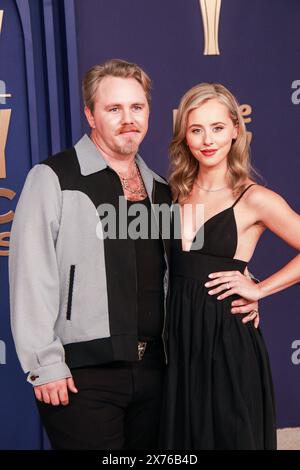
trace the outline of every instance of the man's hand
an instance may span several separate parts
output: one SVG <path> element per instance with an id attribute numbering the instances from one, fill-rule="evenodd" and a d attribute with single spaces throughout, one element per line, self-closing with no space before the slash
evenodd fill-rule
<path id="1" fill-rule="evenodd" d="M 260 319 L 258 309 L 258 302 L 252 302 L 242 298 L 236 300 L 231 303 L 232 308 L 231 312 L 234 314 L 248 313 L 248 315 L 243 318 L 241 322 L 246 323 L 252 320 L 254 323 L 254 327 L 258 329 Z"/>
<path id="2" fill-rule="evenodd" d="M 68 390 L 76 394 L 78 391 L 75 385 L 72 377 L 69 378 L 60 380 L 48 383 L 34 387 L 34 392 L 37 399 L 42 402 L 56 406 L 61 404 L 65 406 L 69 404 Z"/>

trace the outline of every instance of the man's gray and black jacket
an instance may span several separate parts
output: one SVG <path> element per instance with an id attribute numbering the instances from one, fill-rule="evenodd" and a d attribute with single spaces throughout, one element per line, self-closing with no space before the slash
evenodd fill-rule
<path id="1" fill-rule="evenodd" d="M 32 168 L 28 175 L 16 209 L 11 235 L 9 265 L 12 330 L 18 355 L 24 372 L 29 371 L 28 380 L 34 386 L 72 376 L 70 368 L 104 363 L 121 360 L 138 361 L 137 348 L 138 334 L 137 287 L 134 239 L 102 239 L 95 234 L 101 219 L 97 211 L 98 205 L 108 202 L 118 209 L 119 196 L 123 194 L 118 176 L 107 164 L 89 137 L 85 135 L 73 148 L 56 155 Z M 138 154 L 136 160 L 151 203 L 171 205 L 170 191 L 166 181 L 150 170 Z M 166 267 L 164 285 L 165 299 L 168 292 L 169 251 L 170 241 L 165 238 L 163 242 Z"/>

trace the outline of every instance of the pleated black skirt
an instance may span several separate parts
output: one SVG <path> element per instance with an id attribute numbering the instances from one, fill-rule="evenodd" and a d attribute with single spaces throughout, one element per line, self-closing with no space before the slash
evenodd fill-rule
<path id="1" fill-rule="evenodd" d="M 208 295 L 208 290 L 204 285 L 210 271 L 238 269 L 243 272 L 245 265 L 239 260 L 230 260 L 202 255 L 200 264 L 198 256 L 195 262 L 183 252 L 175 262 L 176 269 L 172 274 L 169 313 L 169 337 L 168 342 L 169 360 L 164 391 L 160 438 L 160 449 L 208 450 L 213 449 L 276 449 L 275 409 L 273 387 L 268 355 L 261 332 L 253 326 L 252 322 L 245 324 L 241 321 L 243 315 L 231 315 L 231 304 L 233 297 L 220 301 L 214 296 Z"/>

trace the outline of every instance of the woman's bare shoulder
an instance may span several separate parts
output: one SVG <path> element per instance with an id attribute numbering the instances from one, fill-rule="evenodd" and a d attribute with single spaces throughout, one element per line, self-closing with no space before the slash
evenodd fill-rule
<path id="1" fill-rule="evenodd" d="M 278 204 L 282 205 L 283 204 L 287 204 L 283 197 L 274 191 L 267 187 L 253 181 L 249 180 L 248 186 L 254 184 L 246 191 L 244 198 L 244 202 L 250 206 L 259 208 L 264 207 L 266 208 L 271 205 Z"/>

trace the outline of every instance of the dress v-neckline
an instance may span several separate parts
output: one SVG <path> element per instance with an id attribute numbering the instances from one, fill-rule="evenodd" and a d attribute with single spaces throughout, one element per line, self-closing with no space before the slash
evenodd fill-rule
<path id="1" fill-rule="evenodd" d="M 207 224 L 218 216 L 226 212 L 227 211 L 232 210 L 233 214 L 233 218 L 235 223 L 236 230 L 237 230 L 237 226 L 234 211 L 234 206 L 235 204 L 232 205 L 215 214 L 211 217 L 206 220 L 202 225 L 201 224 L 197 230 L 196 229 L 195 235 L 188 251 L 183 249 L 182 241 L 182 228 L 181 217 L 180 220 L 180 241 L 181 251 L 186 252 L 188 252 L 187 253 L 191 251 L 191 248 L 197 237 L 199 232 L 203 229 L 204 230 Z"/>
<path id="2" fill-rule="evenodd" d="M 237 225 L 234 210 L 235 205 L 236 205 L 248 189 L 253 186 L 257 184 L 256 183 L 252 183 L 246 187 L 232 205 L 228 207 L 217 213 L 208 219 L 199 227 L 195 233 L 195 235 L 191 244 L 189 250 L 184 250 L 182 244 L 182 231 L 181 216 L 181 212 L 180 215 L 180 247 L 182 252 L 186 252 L 189 253 L 194 242 L 200 230 L 205 230 L 206 225 L 220 215 L 232 209 L 232 213 L 236 232 L 236 234 L 238 234 Z M 236 242 L 236 246 L 238 242 L 238 240 L 237 239 Z"/>

